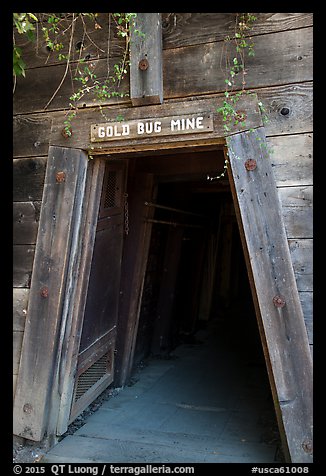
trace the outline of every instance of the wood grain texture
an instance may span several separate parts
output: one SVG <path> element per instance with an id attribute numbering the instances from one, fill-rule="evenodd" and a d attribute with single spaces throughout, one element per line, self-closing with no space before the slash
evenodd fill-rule
<path id="1" fill-rule="evenodd" d="M 307 134 L 289 135 L 285 136 L 269 137 L 267 142 L 272 151 L 270 158 L 277 186 L 300 186 L 313 185 L 313 134 Z"/>
<path id="2" fill-rule="evenodd" d="M 58 113 L 54 119 L 51 134 L 51 144 L 85 149 L 91 152 L 108 153 L 130 152 L 134 151 L 153 150 L 179 147 L 185 144 L 198 144 L 211 143 L 224 143 L 225 130 L 221 114 L 217 113 L 217 109 L 222 105 L 224 99 L 220 96 L 213 97 L 187 100 L 183 101 L 173 101 L 159 105 L 142 106 L 141 108 L 133 107 L 127 107 L 111 108 L 101 111 L 97 109 L 80 111 L 75 120 L 73 127 L 73 135 L 69 138 L 64 138 L 61 133 L 63 125 L 63 115 Z M 188 133 L 186 137 L 177 135 L 160 137 L 161 136 L 150 136 L 139 139 L 125 139 L 122 144 L 120 140 L 115 140 L 93 144 L 90 139 L 91 124 L 103 123 L 104 116 L 108 122 L 115 121 L 119 113 L 125 121 L 138 120 L 149 118 L 153 119 L 163 117 L 174 116 L 199 113 L 198 111 L 212 113 L 214 131 L 200 133 Z M 247 113 L 245 124 L 239 123 L 230 127 L 230 133 L 235 133 L 240 130 L 245 130 L 263 125 L 256 94 L 242 96 L 237 104 L 238 110 Z"/>
<path id="3" fill-rule="evenodd" d="M 37 114 L 35 115 L 15 116 L 13 119 L 13 157 L 27 157 L 47 155 L 48 151 L 50 133 L 51 129 L 51 116 L 46 114 Z"/>
<path id="4" fill-rule="evenodd" d="M 301 302 L 306 327 L 309 341 L 310 345 L 314 344 L 313 343 L 313 292 L 299 291 L 300 302 Z"/>
<path id="5" fill-rule="evenodd" d="M 138 13 L 135 22 L 135 26 L 131 29 L 130 48 L 130 96 L 133 106 L 139 106 L 149 104 L 161 104 L 163 101 L 163 86 L 162 63 L 162 32 L 161 13 Z M 135 33 L 136 29 L 143 34 Z M 143 69 L 139 66 L 143 64 Z"/>
<path id="6" fill-rule="evenodd" d="M 24 331 L 27 311 L 29 293 L 29 289 L 25 288 L 14 288 L 13 291 L 13 331 Z"/>
<path id="7" fill-rule="evenodd" d="M 255 57 L 248 57 L 247 64 L 246 88 L 260 88 L 309 81 L 313 80 L 312 71 L 312 27 L 269 34 L 256 37 L 255 50 Z M 222 93 L 225 89 L 225 81 L 226 73 L 221 65 L 224 53 L 224 45 L 220 42 L 214 42 L 180 48 L 163 50 L 163 94 L 165 99 L 206 94 Z M 60 83 L 64 75 L 65 65 L 54 65 L 46 68 L 34 69 L 30 70 L 28 76 L 22 80 L 18 78 L 14 101 L 14 113 L 41 112 Z M 48 111 L 67 108 L 69 104 L 69 98 L 73 91 L 69 73 L 65 79 L 60 90 L 48 107 Z M 94 70 L 99 80 L 104 79 L 107 75 L 108 66 L 106 58 L 92 61 Z M 79 101 L 80 107 L 93 106 L 100 103 L 93 95 L 89 94 Z M 119 86 L 119 93 L 129 93 L 129 78 L 127 74 Z M 127 98 L 112 98 L 101 104 L 130 103 Z M 235 89 L 242 89 L 240 74 Z M 114 58 L 110 61 L 110 68 L 114 67 Z"/>
<path id="8" fill-rule="evenodd" d="M 41 440 L 45 432 L 49 415 L 46 410 L 55 369 L 54 363 L 57 357 L 58 345 L 62 315 L 63 300 L 67 284 L 66 277 L 71 265 L 70 247 L 74 240 L 74 235 L 77 218 L 73 216 L 81 206 L 80 202 L 87 168 L 87 156 L 80 151 L 51 148 L 49 154 L 49 165 L 47 169 L 45 180 L 45 193 L 40 218 L 38 239 L 35 256 L 35 263 L 30 292 L 27 317 L 22 346 L 22 358 L 17 383 L 14 406 L 14 433 L 37 441 Z M 57 172 L 65 172 L 65 180 L 57 182 Z"/>
<path id="9" fill-rule="evenodd" d="M 35 245 L 13 245 L 13 287 L 29 288 L 30 286 L 33 265 L 35 249 Z"/>
<path id="10" fill-rule="evenodd" d="M 308 292 L 313 292 L 313 239 L 288 239 L 291 257 L 297 285 L 299 291 Z"/>
<path id="11" fill-rule="evenodd" d="M 313 186 L 299 186 L 297 187 L 282 187 L 278 188 L 278 193 L 281 201 L 283 218 L 288 238 L 313 238 Z"/>
<path id="12" fill-rule="evenodd" d="M 65 75 L 66 68 L 64 64 L 59 64 L 46 67 L 33 69 L 29 70 L 25 78 L 18 77 L 13 106 L 14 114 L 20 114 L 69 109 L 70 98 L 78 89 L 76 82 L 71 79 L 79 76 L 72 71 Z M 90 67 L 99 81 L 107 79 L 108 64 L 106 59 L 99 60 L 97 59 L 92 61 Z M 102 100 L 97 100 L 94 94 L 90 93 L 82 97 L 78 103 L 80 108 L 97 104 L 102 104 Z M 114 91 L 124 94 L 129 93 L 129 77 L 127 74 L 121 82 L 119 87 L 114 86 Z M 130 102 L 129 98 L 114 97 L 105 101 L 104 104 L 121 104 Z M 109 66 L 111 72 L 114 68 L 116 58 L 111 58 Z M 51 98 L 54 94 L 63 79 L 63 82 L 59 90 L 49 105 L 46 107 Z M 90 81 L 89 86 L 94 86 Z"/>
<path id="13" fill-rule="evenodd" d="M 47 158 L 45 157 L 41 157 L 37 158 L 13 159 L 13 201 L 16 202 L 41 201 L 42 199 L 44 181 Z"/>
<path id="14" fill-rule="evenodd" d="M 17 245 L 26 244 L 35 244 L 36 242 L 38 227 L 39 216 L 40 214 L 41 202 L 13 202 L 13 244 Z"/>
<path id="15" fill-rule="evenodd" d="M 125 45 L 125 40 L 117 36 L 114 19 L 111 18 L 109 23 L 109 13 L 99 13 L 96 19 L 96 23 L 91 19 L 86 16 L 80 17 L 75 21 L 70 61 L 73 63 L 81 60 L 90 62 L 101 57 L 106 57 L 108 52 L 108 46 L 110 49 L 110 54 L 115 57 L 119 56 L 123 50 Z M 60 63 L 65 65 L 65 60 L 59 61 L 59 55 L 57 51 L 51 51 L 47 46 L 41 31 L 39 30 L 37 40 L 33 42 L 27 42 L 24 35 L 17 35 L 16 39 L 16 43 L 22 50 L 22 54 L 28 70 L 32 68 L 38 68 Z M 67 55 L 69 50 L 69 44 L 71 40 L 71 31 L 72 15 L 68 19 L 61 22 L 61 30 L 67 29 L 65 33 L 58 38 L 62 46 L 59 54 Z M 110 45 L 107 44 L 110 37 Z"/>
<path id="16" fill-rule="evenodd" d="M 163 39 L 163 48 L 167 49 L 218 41 L 223 41 L 225 37 L 234 33 L 235 13 L 180 13 L 162 13 Z M 114 21 L 109 22 L 108 13 L 99 13 L 96 20 L 97 28 L 92 20 L 85 18 L 76 21 L 72 44 L 71 61 L 76 61 L 80 58 L 87 62 L 99 58 L 106 57 L 108 50 L 108 38 L 110 38 L 110 54 L 115 57 L 119 56 L 124 47 L 124 39 L 118 37 Z M 252 32 L 253 37 L 263 34 L 302 28 L 313 25 L 313 13 L 256 13 L 256 19 Z M 65 62 L 58 59 L 58 53 L 49 51 L 40 34 L 37 42 L 27 42 L 23 36 L 17 35 L 16 43 L 22 50 L 23 57 L 28 69 L 50 65 Z M 66 35 L 60 38 L 63 46 L 60 54 L 67 54 L 70 40 L 70 28 Z M 69 27 L 69 22 L 65 21 L 66 27 Z M 87 29 L 86 36 L 84 23 Z"/>
<path id="17" fill-rule="evenodd" d="M 20 358 L 21 356 L 21 351 L 23 336 L 24 333 L 21 331 L 16 331 L 16 329 L 13 333 L 13 374 L 16 375 L 18 374 Z"/>
<path id="18" fill-rule="evenodd" d="M 227 35 L 232 36 L 234 33 L 235 13 L 185 13 L 162 13 L 163 39 L 163 45 L 164 49 L 181 47 L 218 41 L 223 41 Z M 310 26 L 313 24 L 313 17 L 312 13 L 256 13 L 257 20 L 254 23 L 251 33 L 255 43 L 257 34 L 258 35 L 280 31 L 285 31 Z"/>
<path id="19" fill-rule="evenodd" d="M 266 111 L 268 122 L 265 126 L 267 136 L 300 133 L 311 133 L 313 130 L 313 83 L 308 81 L 300 84 L 289 84 L 277 87 L 270 87 L 257 91 L 258 97 L 262 102 Z"/>
<path id="20" fill-rule="evenodd" d="M 312 442 L 312 362 L 306 328 L 298 293 L 287 239 L 283 222 L 281 205 L 278 196 L 272 168 L 265 147 L 261 146 L 266 141 L 263 129 L 258 129 L 251 134 L 243 133 L 227 138 L 228 152 L 232 174 L 230 173 L 231 187 L 240 223 L 240 229 L 249 271 L 256 310 L 279 423 L 280 430 L 284 427 L 284 435 L 292 462 L 312 462 L 312 456 L 304 450 L 305 442 Z M 254 157 L 258 166 L 252 171 L 246 171 L 245 161 Z M 273 301 L 274 296 L 285 296 L 285 307 L 276 307 Z"/>
<path id="21" fill-rule="evenodd" d="M 261 35 L 255 39 L 255 56 L 247 58 L 246 65 L 247 70 L 246 81 L 246 88 L 259 88 L 308 81 L 312 81 L 312 28 Z M 208 43 L 206 44 L 168 50 L 165 50 L 163 64 L 164 98 L 181 97 L 220 92 L 224 92 L 227 73 L 223 68 L 223 43 Z M 241 89 L 241 78 L 239 73 L 235 88 Z M 234 53 L 230 51 L 230 58 Z"/>
<path id="22" fill-rule="evenodd" d="M 152 226 L 153 225 L 145 220 L 154 216 L 154 208 L 144 206 L 144 201 L 152 201 L 154 182 L 152 174 L 132 174 L 127 186 L 128 194 L 130 194 L 129 206 L 130 218 L 130 233 L 126 236 L 121 273 L 121 290 L 124 290 L 120 300 L 118 324 L 117 345 L 119 352 L 117 352 L 115 382 L 118 385 L 125 385 L 131 371 L 136 344 L 138 326 L 142 292 L 144 284 Z"/>

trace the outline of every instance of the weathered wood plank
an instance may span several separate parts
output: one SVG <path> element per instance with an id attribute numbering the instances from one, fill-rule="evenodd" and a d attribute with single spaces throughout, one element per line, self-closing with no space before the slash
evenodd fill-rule
<path id="1" fill-rule="evenodd" d="M 196 44 L 218 41 L 223 41 L 226 36 L 232 36 L 234 33 L 235 13 L 180 13 L 162 13 L 163 41 L 163 49 L 188 46 Z M 251 32 L 254 42 L 260 39 L 255 40 L 257 35 L 300 28 L 313 25 L 313 17 L 312 13 L 256 13 L 257 20 L 255 21 Z"/>
<path id="2" fill-rule="evenodd" d="M 25 288 L 30 286 L 33 264 L 35 248 L 35 245 L 13 245 L 13 286 L 16 287 Z"/>
<path id="3" fill-rule="evenodd" d="M 72 81 L 71 78 L 79 77 L 73 71 L 65 76 L 66 67 L 63 63 L 42 68 L 30 69 L 24 78 L 18 77 L 14 97 L 13 108 L 14 114 L 22 114 L 30 112 L 34 113 L 39 112 L 59 110 L 67 110 L 71 101 L 70 98 L 76 90 L 76 81 Z M 93 60 L 89 66 L 97 76 L 98 81 L 103 80 L 107 78 L 108 68 L 107 59 L 101 60 Z M 101 100 L 96 99 L 94 94 L 90 93 L 82 97 L 78 103 L 80 107 L 93 106 L 96 104 L 102 104 Z M 129 77 L 127 74 L 117 89 L 116 82 L 113 86 L 114 90 L 124 95 L 129 92 Z M 105 101 L 104 104 L 114 104 L 129 103 L 131 99 L 122 97 L 114 97 Z M 121 58 L 112 58 L 109 62 L 109 68 L 112 72 L 114 68 L 114 64 L 118 62 Z M 46 109 L 48 103 L 60 84 L 64 76 L 64 80 L 59 90 Z"/>
<path id="4" fill-rule="evenodd" d="M 89 61 L 97 59 L 99 57 L 106 57 L 108 50 L 108 39 L 110 38 L 109 48 L 112 56 L 119 56 L 124 49 L 125 45 L 125 39 L 117 37 L 115 25 L 115 21 L 111 19 L 109 24 L 109 13 L 99 13 L 96 18 L 96 25 L 92 19 L 86 16 L 75 21 L 74 28 L 70 61 L 74 62 L 79 60 Z M 64 65 L 65 61 L 59 61 L 57 51 L 53 52 L 48 48 L 41 32 L 39 32 L 36 42 L 27 42 L 24 35 L 17 35 L 16 39 L 16 43 L 22 50 L 23 57 L 28 69 L 56 64 L 60 63 Z M 67 29 L 65 34 L 60 36 L 60 42 L 63 46 L 59 53 L 63 55 L 67 55 L 69 50 L 69 44 L 71 40 L 71 29 L 72 15 L 70 18 L 61 23 L 61 30 Z"/>
<path id="5" fill-rule="evenodd" d="M 18 374 L 20 359 L 21 355 L 21 351 L 23 336 L 23 332 L 21 331 L 14 331 L 13 334 L 13 374 Z"/>
<path id="6" fill-rule="evenodd" d="M 54 365 L 57 355 L 60 332 L 64 330 L 63 317 L 64 298 L 67 285 L 66 276 L 72 266 L 70 252 L 76 241 L 76 221 L 73 216 L 81 206 L 87 166 L 87 155 L 81 151 L 50 147 L 45 182 L 45 190 L 40 218 L 39 229 L 29 300 L 28 311 L 22 347 L 22 358 L 17 383 L 14 406 L 14 434 L 38 441 L 42 438 L 47 425 L 49 396 L 56 370 Z M 62 172 L 58 178 L 57 172 Z"/>
<path id="7" fill-rule="evenodd" d="M 13 330 L 16 331 L 20 331 L 20 332 L 24 331 L 27 311 L 29 293 L 29 289 L 25 288 L 14 288 L 13 291 Z"/>
<path id="8" fill-rule="evenodd" d="M 85 187 L 84 206 L 80 228 L 80 234 L 82 238 L 80 240 L 80 261 L 76 268 L 75 283 L 78 283 L 75 290 L 73 302 L 70 306 L 69 315 L 66 324 L 65 336 L 62 345 L 62 350 L 60 358 L 60 378 L 53 387 L 53 394 L 59 393 L 61 397 L 60 404 L 55 408 L 51 408 L 54 415 L 52 428 L 49 429 L 58 435 L 63 434 L 67 429 L 70 415 L 72 398 L 75 384 L 75 375 L 76 375 L 82 328 L 92 261 L 92 257 L 96 232 L 102 187 L 105 168 L 105 161 L 100 158 L 95 158 L 89 165 Z M 71 336 L 76 336 L 72 340 Z"/>
<path id="9" fill-rule="evenodd" d="M 141 134 L 141 140 L 137 139 L 114 140 L 100 143 L 91 143 L 90 138 L 91 124 L 103 123 L 103 114 L 107 121 L 115 121 L 119 113 L 127 122 L 136 119 L 156 118 L 189 114 L 197 114 L 203 112 L 213 113 L 213 131 L 200 133 L 200 143 L 224 143 L 225 130 L 221 114 L 217 113 L 217 109 L 222 105 L 223 100 L 221 96 L 181 101 L 172 101 L 166 104 L 144 106 L 140 108 L 126 107 L 111 108 L 101 111 L 97 109 L 80 111 L 76 117 L 73 126 L 73 133 L 71 137 L 65 139 L 61 133 L 63 126 L 63 115 L 59 112 L 54 119 L 51 134 L 51 144 L 80 148 L 95 152 L 106 153 L 133 152 L 138 145 L 138 150 L 150 150 L 180 147 L 186 144 L 198 144 L 198 133 L 189 134 L 181 137 L 177 135 L 167 136 L 144 137 Z M 243 96 L 237 103 L 239 110 L 247 112 L 247 118 L 245 124 L 238 124 L 233 127 L 230 133 L 234 133 L 240 130 L 246 130 L 252 127 L 258 127 L 262 124 L 262 120 L 256 96 L 252 94 Z"/>
<path id="10" fill-rule="evenodd" d="M 41 202 L 13 202 L 13 244 L 35 244 L 37 235 L 39 215 L 40 215 Z"/>
<path id="11" fill-rule="evenodd" d="M 308 185 L 304 178 L 307 174 L 311 176 L 310 162 L 312 151 L 312 134 L 308 133 L 313 130 L 312 103 L 313 92 L 312 83 L 299 84 L 268 88 L 258 90 L 258 95 L 266 109 L 269 121 L 265 127 L 268 136 L 268 142 L 275 152 L 271 157 L 272 163 L 276 165 L 274 171 L 278 186 L 284 181 L 290 180 L 286 185 L 298 185 L 301 183 L 292 183 L 290 176 L 290 165 L 297 165 L 293 181 L 299 180 Z M 46 156 L 27 163 L 28 159 L 14 160 L 14 200 L 42 199 L 42 188 L 33 199 L 30 193 L 21 194 L 17 187 L 27 184 L 25 174 L 33 173 L 34 169 L 41 174 L 39 178 L 35 176 L 31 177 L 30 185 L 34 184 L 36 191 L 38 182 L 43 188 L 43 184 L 46 162 Z M 84 126 L 84 134 L 88 134 L 88 126 L 94 121 L 103 122 L 107 118 L 111 121 L 115 121 L 120 111 L 121 107 L 110 107 L 110 113 L 104 109 L 104 117 L 93 110 L 79 110 L 78 115 L 82 120 L 73 120 L 73 130 Z M 56 128 L 60 133 L 64 125 L 65 113 L 52 113 L 46 116 L 55 117 Z M 162 115 L 168 113 L 170 108 L 171 113 L 181 113 L 182 107 L 178 109 L 175 104 L 176 100 L 170 100 L 165 103 L 171 106 L 162 109 Z M 31 114 L 27 116 L 32 124 L 41 122 L 42 115 L 37 114 Z M 134 119 L 146 117 L 147 111 L 139 110 L 138 114 L 132 115 Z M 74 142 L 74 138 L 66 140 L 62 137 L 61 142 L 64 146 Z M 289 109 L 289 113 L 285 115 L 281 114 L 283 108 Z M 19 141 L 17 136 L 17 141 L 23 150 L 25 141 Z M 22 124 L 27 127 L 28 121 L 24 121 L 20 115 Z M 218 97 L 212 99 L 212 105 L 215 105 L 214 101 L 219 101 Z M 281 134 L 286 135 L 293 134 L 291 137 L 280 137 Z M 294 163 L 293 154 L 299 154 Z M 285 162 L 288 156 L 292 163 Z M 293 135 L 305 132 L 305 135 Z M 36 165 L 43 165 L 43 170 Z M 16 169 L 25 166 L 21 171 Z M 189 108 L 185 101 L 185 108 Z M 152 110 L 147 114 L 153 114 Z"/>
<path id="12" fill-rule="evenodd" d="M 15 395 L 16 386 L 17 380 L 17 374 L 13 374 L 13 395 Z M 15 434 L 14 437 L 15 439 Z M 17 438 L 19 438 L 18 436 Z"/>
<path id="13" fill-rule="evenodd" d="M 308 337 L 310 345 L 314 344 L 313 343 L 313 292 L 311 292 L 299 291 L 300 302 L 301 302 L 306 327 L 308 335 Z"/>
<path id="14" fill-rule="evenodd" d="M 163 77 L 162 54 L 162 34 L 161 13 L 137 13 L 134 26 L 131 31 L 130 46 L 130 97 L 133 105 L 136 106 L 152 104 L 161 104 L 163 101 Z M 135 33 L 135 29 L 139 30 L 142 35 Z"/>
<path id="15" fill-rule="evenodd" d="M 246 61 L 246 88 L 256 88 L 288 84 L 312 80 L 312 28 L 301 29 L 269 34 L 256 37 L 254 57 L 249 57 Z M 225 75 L 221 69 L 221 59 L 223 62 L 224 44 L 219 42 L 164 51 L 163 66 L 164 98 L 172 98 L 211 93 L 222 92 L 225 88 Z M 239 74 L 237 87 L 241 90 L 241 75 Z M 231 58 L 234 52 L 230 51 Z"/>
<path id="16" fill-rule="evenodd" d="M 299 135 L 271 137 L 266 140 L 272 151 L 270 158 L 277 186 L 292 186 L 313 185 L 313 134 L 299 134 Z"/>
<path id="17" fill-rule="evenodd" d="M 312 27 L 269 34 L 256 37 L 255 50 L 255 57 L 249 57 L 246 64 L 248 72 L 246 79 L 246 88 L 259 88 L 308 81 L 312 81 Z M 224 42 L 214 42 L 200 45 L 164 50 L 163 55 L 163 93 L 165 99 L 182 97 L 221 92 L 225 91 L 225 75 L 221 69 L 221 62 L 224 52 Z M 41 112 L 60 83 L 65 71 L 65 65 L 54 65 L 46 68 L 30 70 L 28 76 L 22 79 L 18 78 L 14 101 L 14 113 Z M 48 110 L 66 109 L 69 105 L 69 98 L 73 92 L 69 73 L 63 83 L 58 93 L 49 106 Z M 121 104 L 130 101 L 125 98 L 112 98 L 103 103 L 97 100 L 92 93 L 80 99 L 80 107 L 93 106 L 97 104 Z M 106 58 L 92 61 L 98 80 L 106 78 L 108 67 Z M 123 94 L 129 92 L 129 78 L 127 74 L 121 82 L 119 90 Z M 115 59 L 111 58 L 109 67 L 113 68 Z M 238 88 L 242 88 L 240 77 Z"/>
<path id="18" fill-rule="evenodd" d="M 13 157 L 26 157 L 48 155 L 49 139 L 51 128 L 51 118 L 49 115 L 41 114 L 35 115 L 17 116 L 13 118 Z"/>
<path id="19" fill-rule="evenodd" d="M 281 434 L 288 449 L 291 461 L 300 463 L 312 461 L 311 447 L 312 443 L 312 362 L 305 324 L 294 275 L 290 253 L 282 217 L 282 211 L 270 161 L 265 147 L 266 141 L 264 131 L 262 127 L 251 133 L 241 133 L 227 138 L 228 153 L 230 162 L 230 181 L 240 228 L 260 331 Z M 256 169 L 248 171 L 245 166 L 246 161 L 254 158 L 257 162 Z M 285 305 L 281 299 L 274 301 L 279 296 L 284 297 Z"/>
<path id="20" fill-rule="evenodd" d="M 290 84 L 277 87 L 262 89 L 258 91 L 258 98 L 262 101 L 269 121 L 266 125 L 266 132 L 267 136 L 300 133 L 311 133 L 313 130 L 313 82 L 308 82 L 299 84 Z"/>
<path id="21" fill-rule="evenodd" d="M 130 227 L 130 231 L 125 240 L 121 274 L 121 289 L 125 291 L 121 298 L 119 312 L 117 342 L 118 351 L 116 358 L 115 381 L 115 385 L 125 385 L 126 381 L 130 374 L 132 368 L 135 349 L 141 304 L 141 297 L 144 283 L 150 240 L 152 224 L 145 220 L 153 217 L 154 212 L 154 208 L 145 206 L 144 201 L 151 201 L 154 191 L 154 182 L 152 174 L 140 174 L 134 173 L 128 186 L 128 191 L 130 198 L 129 205 Z"/>
<path id="22" fill-rule="evenodd" d="M 235 13 L 182 13 L 162 13 L 163 41 L 163 48 L 166 49 L 224 40 L 227 35 L 231 36 L 234 32 Z M 111 20 L 109 29 L 108 13 L 99 13 L 96 20 L 98 27 L 96 28 L 93 21 L 84 17 L 84 22 L 79 18 L 75 24 L 71 61 L 76 61 L 80 58 L 87 61 L 107 56 L 108 38 L 110 38 L 110 54 L 117 57 L 124 49 L 124 39 L 117 37 L 114 21 Z M 254 23 L 252 34 L 255 41 L 255 36 L 263 34 L 301 28 L 313 25 L 313 13 L 256 13 L 257 19 Z M 23 57 L 28 69 L 38 67 L 60 63 L 58 59 L 58 53 L 49 51 L 40 34 L 37 42 L 27 42 L 24 36 L 17 35 L 16 43 L 22 50 Z M 60 54 L 68 54 L 70 38 L 70 29 L 67 34 L 59 40 L 64 44 Z M 87 26 L 87 35 L 86 35 L 83 23 Z"/>
<path id="23" fill-rule="evenodd" d="M 38 201 L 42 200 L 43 189 L 46 165 L 47 161 L 47 157 L 42 157 L 36 158 L 13 159 L 13 201 L 20 201 L 24 202 L 31 201 Z"/>
<path id="24" fill-rule="evenodd" d="M 313 239 L 291 239 L 288 240 L 292 263 L 295 275 L 298 290 L 306 292 L 309 291 L 313 291 Z"/>
<path id="25" fill-rule="evenodd" d="M 278 193 L 281 201 L 282 207 L 283 218 L 288 238 L 313 238 L 313 210 L 312 206 L 313 198 L 313 186 L 301 186 L 299 187 L 282 187 L 278 188 Z"/>

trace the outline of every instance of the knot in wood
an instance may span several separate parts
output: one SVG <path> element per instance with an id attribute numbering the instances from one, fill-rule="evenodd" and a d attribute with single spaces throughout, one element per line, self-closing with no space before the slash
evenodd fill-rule
<path id="1" fill-rule="evenodd" d="M 280 295 L 275 295 L 273 299 L 273 304 L 274 302 L 275 307 L 279 308 L 283 308 L 284 307 L 286 302 L 284 297 Z"/>
<path id="2" fill-rule="evenodd" d="M 143 71 L 147 70 L 149 65 L 148 60 L 145 58 L 144 58 L 139 61 L 139 69 Z"/>
<path id="3" fill-rule="evenodd" d="M 245 167 L 247 171 L 249 171 L 254 170 L 257 166 L 256 160 L 254 159 L 248 159 L 245 163 Z"/>

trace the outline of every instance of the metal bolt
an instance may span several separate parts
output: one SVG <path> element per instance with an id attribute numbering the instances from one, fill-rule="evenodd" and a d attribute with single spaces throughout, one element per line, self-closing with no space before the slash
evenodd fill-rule
<path id="1" fill-rule="evenodd" d="M 66 127 L 61 130 L 61 134 L 64 138 L 68 138 L 72 135 L 72 131 L 71 127 L 67 127 L 66 129 Z"/>
<path id="2" fill-rule="evenodd" d="M 241 110 L 237 110 L 234 119 L 239 121 L 241 122 L 246 120 L 247 119 L 247 115 L 245 111 Z"/>
<path id="3" fill-rule="evenodd" d="M 302 446 L 303 449 L 306 453 L 311 454 L 313 453 L 313 444 L 311 440 L 309 439 L 307 439 L 303 441 Z"/>
<path id="4" fill-rule="evenodd" d="M 56 177 L 56 182 L 59 183 L 64 182 L 66 177 L 66 176 L 65 172 L 61 171 L 59 172 L 57 172 Z"/>
<path id="5" fill-rule="evenodd" d="M 49 291 L 47 287 L 44 287 L 42 288 L 40 293 L 43 298 L 47 298 L 49 293 Z"/>
<path id="6" fill-rule="evenodd" d="M 274 302 L 275 307 L 282 308 L 285 306 L 286 302 L 284 297 L 280 295 L 275 295 L 273 299 L 273 304 Z"/>
<path id="7" fill-rule="evenodd" d="M 148 69 L 149 64 L 147 59 L 145 58 L 144 58 L 139 61 L 139 69 L 143 71 Z"/>
<path id="8" fill-rule="evenodd" d="M 247 171 L 249 171 L 254 170 L 257 166 L 256 160 L 254 159 L 248 159 L 245 163 L 245 167 Z"/>
<path id="9" fill-rule="evenodd" d="M 28 414 L 32 413 L 33 408 L 31 404 L 30 403 L 26 403 L 23 407 L 23 409 L 24 413 L 28 413 Z"/>

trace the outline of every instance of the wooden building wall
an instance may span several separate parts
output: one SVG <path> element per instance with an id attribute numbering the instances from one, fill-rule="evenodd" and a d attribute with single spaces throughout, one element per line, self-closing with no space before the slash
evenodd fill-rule
<path id="1" fill-rule="evenodd" d="M 255 56 L 248 59 L 247 87 L 256 92 L 263 103 L 270 121 L 265 127 L 269 144 L 273 150 L 271 157 L 283 210 L 287 236 L 310 343 L 312 346 L 312 195 L 313 191 L 312 172 L 312 90 L 313 82 L 312 61 L 313 49 L 312 45 L 313 17 L 311 13 L 258 13 L 253 30 L 255 49 Z M 65 65 L 48 56 L 46 49 L 35 52 L 35 48 L 24 47 L 28 68 L 25 79 L 18 79 L 14 98 L 13 193 L 14 239 L 13 292 L 14 314 L 13 324 L 14 346 L 14 387 L 19 368 L 20 352 L 28 306 L 28 300 L 42 194 L 52 121 L 67 108 L 71 91 L 71 78 L 67 76 L 60 90 L 48 107 L 44 108 L 63 77 Z M 225 36 L 232 33 L 235 13 L 163 13 L 162 17 L 163 33 L 163 65 L 164 103 L 185 98 L 223 94 L 225 74 L 220 68 Z M 98 76 L 105 73 L 107 62 L 105 55 L 96 59 L 90 44 L 85 51 L 89 61 L 95 63 Z M 107 18 L 104 13 L 99 19 L 102 29 L 95 30 L 96 42 L 106 46 L 108 31 Z M 90 108 L 99 104 L 90 97 L 82 101 L 81 107 Z M 106 103 L 131 105 L 128 97 L 110 100 Z M 116 38 L 111 43 L 111 52 L 117 54 L 120 40 Z M 74 44 L 76 49 L 81 35 L 77 27 Z M 122 90 L 128 90 L 129 85 L 127 77 L 122 84 Z"/>

